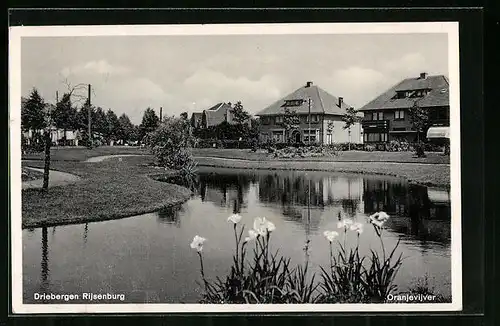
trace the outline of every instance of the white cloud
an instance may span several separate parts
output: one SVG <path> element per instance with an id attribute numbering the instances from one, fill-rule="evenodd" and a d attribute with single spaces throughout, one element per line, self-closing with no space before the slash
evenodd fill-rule
<path id="1" fill-rule="evenodd" d="M 278 76 L 268 74 L 262 75 L 258 80 L 250 80 L 249 78 L 240 76 L 236 78 L 232 78 L 218 71 L 202 68 L 193 74 L 184 81 L 183 86 L 189 89 L 189 94 L 196 94 L 197 98 L 203 99 L 203 101 L 196 101 L 199 102 L 215 104 L 222 101 L 230 101 L 235 102 L 239 100 L 244 104 L 252 101 L 255 107 L 248 107 L 248 111 L 255 112 L 261 110 L 272 101 L 276 100 L 282 95 L 282 91 L 278 86 L 282 84 Z M 187 101 L 192 102 L 192 99 Z"/>
<path id="2" fill-rule="evenodd" d="M 374 69 L 357 66 L 351 66 L 344 68 L 335 70 L 325 78 L 319 79 L 317 84 L 332 95 L 344 97 L 345 102 L 357 108 L 362 106 L 385 90 L 391 86 L 394 81 L 391 76 Z"/>
<path id="3" fill-rule="evenodd" d="M 384 67 L 380 67 L 390 74 L 398 78 L 399 80 L 413 76 L 418 77 L 420 72 L 427 72 L 432 71 L 429 66 L 428 62 L 422 53 L 416 52 L 411 52 L 413 53 L 408 53 L 400 57 L 400 59 L 391 61 L 385 63 Z"/>
<path id="4" fill-rule="evenodd" d="M 89 74 L 110 75 L 123 75 L 128 73 L 132 70 L 126 67 L 118 65 L 113 65 L 109 63 L 105 60 L 100 60 L 96 61 L 91 61 L 71 67 L 66 67 L 60 72 L 64 77 L 68 77 L 71 75 Z"/>

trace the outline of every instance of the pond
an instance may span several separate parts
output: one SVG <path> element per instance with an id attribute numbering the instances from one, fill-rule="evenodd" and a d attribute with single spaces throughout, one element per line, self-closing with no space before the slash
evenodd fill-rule
<path id="1" fill-rule="evenodd" d="M 191 199 L 181 206 L 139 216 L 110 221 L 23 230 L 23 282 L 25 303 L 41 303 L 33 298 L 35 293 L 80 294 L 84 292 L 125 294 L 125 302 L 144 303 L 196 303 L 201 293 L 198 256 L 189 246 L 195 234 L 207 238 L 204 249 L 205 272 L 209 278 L 225 275 L 230 265 L 234 245 L 233 226 L 227 222 L 227 217 L 236 212 L 243 216 L 242 223 L 251 228 L 253 218 L 264 216 L 276 225 L 271 241 L 273 248 L 290 257 L 295 264 L 303 264 L 305 257 L 304 244 L 309 240 L 308 258 L 313 270 L 328 264 L 329 245 L 323 235 L 324 230 L 335 230 L 340 215 L 365 223 L 367 216 L 382 209 L 391 216 L 384 234 L 385 245 L 391 249 L 401 238 L 399 250 L 405 258 L 396 280 L 400 292 L 418 284 L 427 283 L 434 292 L 449 296 L 451 291 L 450 208 L 450 195 L 448 191 L 410 184 L 405 180 L 393 177 L 323 172 L 245 170 L 210 168 L 200 168 L 199 182 Z M 365 224 L 365 231 L 360 238 L 360 250 L 367 254 L 371 248 L 378 250 L 380 245 L 371 226 Z M 88 303 L 88 301 L 71 301 L 70 303 Z M 347 242 L 356 240 L 352 236 Z"/>

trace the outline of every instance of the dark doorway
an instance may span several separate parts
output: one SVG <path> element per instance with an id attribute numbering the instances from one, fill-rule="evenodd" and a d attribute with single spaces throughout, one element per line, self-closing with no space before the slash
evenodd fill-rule
<path id="1" fill-rule="evenodd" d="M 297 130 L 295 130 L 292 135 L 292 137 L 295 143 L 300 143 L 301 141 L 301 135 L 299 131 Z"/>

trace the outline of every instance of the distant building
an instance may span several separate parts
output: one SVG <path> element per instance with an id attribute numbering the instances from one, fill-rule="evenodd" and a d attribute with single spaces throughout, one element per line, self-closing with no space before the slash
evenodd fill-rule
<path id="1" fill-rule="evenodd" d="M 286 133 L 283 122 L 286 107 L 288 107 L 298 115 L 300 120 L 300 124 L 298 128 L 292 131 L 290 135 L 291 141 L 295 143 L 307 143 L 324 144 L 343 143 L 351 141 L 353 143 L 362 143 L 360 123 L 357 123 L 351 127 L 351 135 L 349 138 L 349 131 L 343 128 L 345 124 L 342 118 L 350 106 L 345 102 L 342 97 L 336 97 L 310 82 L 307 82 L 305 86 L 301 87 L 283 98 L 272 104 L 257 114 L 260 118 L 261 122 L 260 136 L 262 141 L 266 141 L 272 139 L 277 142 L 287 142 Z M 311 101 L 311 106 L 309 110 L 309 98 Z"/>
<path id="2" fill-rule="evenodd" d="M 198 112 L 192 113 L 191 118 L 191 126 L 195 128 L 205 128 L 218 125 L 224 122 L 231 124 L 237 124 L 234 120 L 234 115 L 232 111 L 232 107 L 230 103 L 221 102 L 213 106 L 208 109 L 203 110 L 202 112 Z"/>
<path id="3" fill-rule="evenodd" d="M 408 113 L 409 109 L 416 103 L 421 107 L 429 110 L 429 115 L 433 127 L 431 131 L 439 131 L 444 130 L 446 134 L 450 121 L 449 90 L 449 83 L 447 78 L 442 75 L 428 76 L 427 73 L 421 73 L 418 77 L 408 78 L 403 80 L 361 108 L 360 111 L 364 113 L 364 118 L 362 123 L 364 134 L 364 142 L 369 143 L 382 143 L 397 139 L 413 142 L 417 140 L 417 132 L 412 126 Z"/>

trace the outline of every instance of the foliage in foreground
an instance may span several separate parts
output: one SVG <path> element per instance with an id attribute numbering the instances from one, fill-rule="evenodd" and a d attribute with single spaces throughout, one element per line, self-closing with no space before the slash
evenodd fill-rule
<path id="1" fill-rule="evenodd" d="M 386 252 L 383 237 L 383 227 L 389 216 L 382 211 L 370 216 L 369 221 L 374 228 L 380 242 L 382 254 L 372 248 L 368 256 L 359 256 L 359 239 L 363 231 L 364 225 L 348 219 L 340 220 L 337 225 L 343 234 L 343 241 L 338 240 L 340 234 L 336 231 L 325 231 L 324 236 L 328 241 L 330 252 L 330 266 L 321 266 L 320 278 L 310 270 L 308 258 L 304 264 L 293 267 L 290 258 L 280 255 L 279 251 L 270 252 L 270 241 L 275 228 L 274 224 L 264 218 L 255 218 L 252 229 L 248 230 L 248 235 L 244 239 L 245 225 L 240 226 L 241 216 L 237 214 L 231 215 L 227 220 L 233 224 L 235 243 L 235 250 L 228 275 L 211 280 L 205 276 L 202 251 L 205 238 L 196 235 L 190 246 L 198 252 L 204 291 L 201 302 L 206 303 L 340 303 L 385 302 L 388 295 L 397 290 L 393 282 L 402 263 L 402 253 L 396 258 L 395 253 L 399 245 L 399 241 L 390 252 Z M 353 234 L 357 237 L 356 247 L 347 248 L 346 239 Z M 253 254 L 250 258 L 246 255 L 249 249 Z M 308 242 L 305 249 L 307 255 Z"/>

